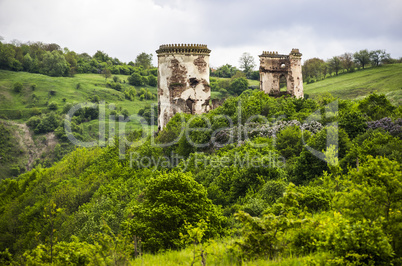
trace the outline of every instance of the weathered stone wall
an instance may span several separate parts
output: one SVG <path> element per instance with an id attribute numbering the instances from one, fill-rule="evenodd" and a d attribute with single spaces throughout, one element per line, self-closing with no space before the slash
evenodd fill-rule
<path id="1" fill-rule="evenodd" d="M 291 53 L 287 55 L 278 54 L 278 52 L 264 52 L 260 56 L 260 89 L 266 93 L 275 96 L 279 96 L 283 93 L 280 92 L 280 80 L 281 76 L 284 76 L 287 82 L 287 89 L 286 93 L 301 99 L 304 95 L 303 92 L 303 88 L 301 64 L 301 54 L 298 49 L 292 49 Z"/>
<path id="2" fill-rule="evenodd" d="M 210 107 L 209 103 L 210 99 L 209 70 L 209 55 L 210 51 L 206 45 L 161 45 L 157 51 L 158 57 L 158 129 L 161 130 L 176 113 L 181 112 L 193 114 L 200 114 L 209 111 Z"/>

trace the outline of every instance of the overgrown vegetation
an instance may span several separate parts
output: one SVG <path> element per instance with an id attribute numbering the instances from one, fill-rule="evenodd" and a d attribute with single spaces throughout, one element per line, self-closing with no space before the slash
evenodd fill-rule
<path id="1" fill-rule="evenodd" d="M 329 264 L 399 264 L 401 260 L 400 247 L 402 172 L 402 141 L 397 130 L 401 116 L 400 107 L 393 106 L 383 95 L 373 94 L 361 101 L 341 100 L 326 96 L 319 99 L 272 98 L 259 91 L 245 91 L 238 97 L 229 99 L 220 107 L 207 114 L 196 116 L 178 113 L 156 137 L 148 136 L 142 144 L 126 148 L 125 159 L 121 159 L 121 141 L 116 137 L 115 144 L 104 148 L 79 148 L 48 169 L 39 166 L 15 179 L 5 179 L 0 184 L 0 198 L 3 203 L 0 213 L 1 258 L 3 263 L 32 264 L 62 264 L 68 260 L 73 264 L 134 264 L 151 262 L 155 258 L 193 263 L 245 264 L 261 262 L 265 260 Z M 372 107 L 380 102 L 382 109 L 372 114 Z M 322 154 L 321 160 L 311 154 L 311 148 Z M 165 144 L 176 140 L 173 144 L 163 148 L 152 143 Z M 183 122 L 192 130 L 183 135 Z M 338 135 L 339 145 L 329 145 Z M 336 133 L 335 122 L 339 122 L 339 129 Z M 337 102 L 338 109 L 329 108 Z"/>

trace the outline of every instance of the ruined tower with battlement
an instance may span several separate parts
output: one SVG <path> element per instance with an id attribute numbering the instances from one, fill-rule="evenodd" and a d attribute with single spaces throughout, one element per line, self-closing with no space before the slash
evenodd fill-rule
<path id="1" fill-rule="evenodd" d="M 209 55 L 211 51 L 207 47 L 207 45 L 195 44 L 170 44 L 168 45 L 161 45 L 156 52 L 158 57 L 158 130 L 162 130 L 168 122 L 176 113 L 180 112 L 192 114 L 201 114 L 209 111 L 210 107 L 209 103 L 210 99 L 209 70 Z"/>
<path id="2" fill-rule="evenodd" d="M 298 49 L 292 49 L 289 55 L 278 54 L 278 52 L 269 52 L 265 51 L 260 56 L 260 67 L 259 71 L 260 75 L 260 89 L 266 93 L 273 96 L 290 95 L 300 98 L 304 98 L 303 90 L 303 86 L 301 62 L 301 54 Z M 280 80 L 282 76 L 286 81 L 287 87 L 285 92 L 280 92 Z"/>

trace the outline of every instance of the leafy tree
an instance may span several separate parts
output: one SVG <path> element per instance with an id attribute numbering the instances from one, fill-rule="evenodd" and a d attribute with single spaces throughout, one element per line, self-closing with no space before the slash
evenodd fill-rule
<path id="1" fill-rule="evenodd" d="M 58 106 L 56 102 L 51 102 L 50 104 L 49 102 L 48 108 L 49 110 L 53 110 L 54 111 L 58 109 Z"/>
<path id="2" fill-rule="evenodd" d="M 0 68 L 7 69 L 11 68 L 11 65 L 14 59 L 15 55 L 15 51 L 12 46 L 11 44 L 2 44 L 0 41 Z"/>
<path id="3" fill-rule="evenodd" d="M 371 62 L 373 66 L 378 66 L 382 63 L 390 59 L 390 55 L 384 50 L 373 50 L 375 51 L 371 51 L 369 55 L 370 57 Z"/>
<path id="4" fill-rule="evenodd" d="M 344 53 L 344 54 L 340 56 L 341 64 L 342 64 L 342 68 L 348 70 L 346 71 L 352 72 L 354 69 L 353 54 L 351 53 Z"/>
<path id="5" fill-rule="evenodd" d="M 23 67 L 25 71 L 31 72 L 33 69 L 33 64 L 34 64 L 33 60 L 28 52 L 24 57 L 23 63 Z"/>
<path id="6" fill-rule="evenodd" d="M 138 115 L 144 118 L 147 124 L 151 126 L 152 120 L 154 125 L 157 125 L 158 115 L 158 110 L 157 105 L 153 105 L 154 110 L 153 111 L 153 115 L 152 117 L 151 110 L 151 105 L 148 105 L 138 111 Z"/>
<path id="7" fill-rule="evenodd" d="M 252 72 L 256 65 L 254 59 L 255 58 L 248 53 L 246 52 L 244 53 L 243 53 L 239 60 L 240 67 L 246 75 L 249 78 Z"/>
<path id="8" fill-rule="evenodd" d="M 369 119 L 374 120 L 378 120 L 384 117 L 390 116 L 393 112 L 395 110 L 395 106 L 393 106 L 383 93 L 381 94 L 373 93 L 368 96 L 359 102 L 358 108 L 361 112 L 366 113 Z"/>
<path id="9" fill-rule="evenodd" d="M 382 226 L 385 233 L 391 236 L 393 249 L 397 253 L 398 257 L 402 257 L 402 229 L 400 225 L 402 218 L 402 213 L 399 211 L 402 207 L 402 171 L 400 163 L 386 158 L 378 157 L 377 158 L 369 157 L 368 160 L 357 169 L 351 170 L 346 178 L 344 186 L 346 188 L 344 192 L 340 193 L 336 198 L 337 206 L 341 208 L 342 212 L 356 222 L 360 220 L 367 221 L 371 224 L 376 223 Z M 374 245 L 379 244 L 372 239 L 366 239 Z M 389 251 L 387 252 L 388 260 L 390 256 Z M 380 260 L 385 258 L 378 258 L 374 260 Z"/>
<path id="10" fill-rule="evenodd" d="M 341 159 L 345 156 L 350 148 L 350 141 L 348 136 L 342 128 L 338 129 L 334 127 L 327 127 L 322 130 L 310 138 L 307 142 L 308 146 L 316 151 L 321 152 L 326 150 L 330 147 L 327 147 L 327 143 L 338 143 L 339 150 L 336 155 Z M 327 171 L 329 170 L 327 162 L 323 160 L 325 158 L 318 158 L 310 151 L 305 147 L 298 158 L 297 158 L 295 170 L 296 176 L 296 182 L 301 183 L 307 180 L 311 180 L 323 174 L 323 171 Z"/>
<path id="11" fill-rule="evenodd" d="M 276 139 L 276 148 L 286 160 L 299 156 L 301 152 L 303 147 L 302 138 L 302 133 L 300 129 L 300 127 L 294 126 L 290 126 L 278 132 Z"/>
<path id="12" fill-rule="evenodd" d="M 58 127 L 59 123 L 59 119 L 55 113 L 53 111 L 42 118 L 40 123 L 37 126 L 34 131 L 36 134 L 45 133 L 53 131 Z"/>
<path id="13" fill-rule="evenodd" d="M 338 73 L 342 68 L 342 66 L 340 58 L 337 56 L 332 57 L 334 58 L 329 59 L 327 63 L 329 68 L 338 75 Z"/>
<path id="14" fill-rule="evenodd" d="M 366 49 L 362 50 L 358 51 L 360 52 L 355 52 L 353 56 L 355 61 L 355 62 L 359 63 L 362 66 L 363 70 L 365 66 L 370 63 L 370 54 L 368 50 Z"/>
<path id="15" fill-rule="evenodd" d="M 43 59 L 42 64 L 41 72 L 48 75 L 53 76 L 67 76 L 70 70 L 67 62 L 62 54 L 56 50 L 51 51 L 53 52 L 46 52 Z"/>
<path id="16" fill-rule="evenodd" d="M 345 157 L 341 162 L 343 168 L 345 169 L 349 166 L 357 167 L 357 163 L 364 163 L 368 155 L 369 156 L 384 156 L 390 159 L 398 161 L 402 163 L 402 154 L 396 151 L 402 149 L 402 140 L 396 137 L 391 136 L 389 133 L 384 131 L 380 129 L 374 130 L 371 129 L 358 136 L 354 139 L 350 150 Z"/>
<path id="17" fill-rule="evenodd" d="M 102 74 L 105 78 L 105 83 L 107 80 L 108 77 L 109 79 L 112 75 L 111 76 L 111 71 L 107 68 L 106 68 L 102 70 Z"/>
<path id="18" fill-rule="evenodd" d="M 132 75 L 128 77 L 128 81 L 130 85 L 137 86 L 141 86 L 143 81 L 143 80 L 140 74 L 136 73 L 133 73 Z"/>
<path id="19" fill-rule="evenodd" d="M 142 54 L 137 55 L 136 59 L 135 60 L 135 64 L 133 64 L 137 67 L 141 66 L 145 69 L 148 69 L 152 67 L 152 54 L 147 54 L 144 52 L 140 53 Z"/>
<path id="20" fill-rule="evenodd" d="M 363 115 L 361 112 L 353 110 L 346 110 L 340 112 L 339 123 L 340 128 L 344 129 L 348 135 L 350 139 L 353 139 L 363 132 L 367 129 L 367 120 Z"/>
<path id="21" fill-rule="evenodd" d="M 144 249 L 153 252 L 163 249 L 177 249 L 180 245 L 180 234 L 186 234 L 186 223 L 194 225 L 202 219 L 206 221 L 208 228 L 205 234 L 207 238 L 214 236 L 221 233 L 224 220 L 216 206 L 215 207 L 207 197 L 206 189 L 192 178 L 191 174 L 178 172 L 173 172 L 162 174 L 150 180 L 146 188 L 141 196 L 141 201 L 131 209 L 133 219 L 126 222 L 126 226 L 132 236 L 141 237 Z"/>
<path id="22" fill-rule="evenodd" d="M 23 87 L 23 84 L 20 82 L 16 82 L 15 84 L 14 82 L 13 89 L 16 93 L 20 93 Z"/>
<path id="23" fill-rule="evenodd" d="M 248 89 L 248 81 L 246 78 L 240 77 L 241 78 L 236 78 L 231 81 L 229 89 L 231 93 L 239 95 L 244 91 Z"/>
<path id="24" fill-rule="evenodd" d="M 99 50 L 94 54 L 93 59 L 94 59 L 100 62 L 106 62 L 110 60 L 111 60 L 111 59 L 108 54 L 104 53 L 106 52 L 100 51 Z"/>
<path id="25" fill-rule="evenodd" d="M 211 73 L 211 76 L 215 76 L 225 78 L 230 78 L 237 73 L 238 69 L 235 67 L 229 64 L 227 64 L 215 69 L 217 70 Z"/>
<path id="26" fill-rule="evenodd" d="M 326 70 L 327 68 L 324 60 L 317 58 L 313 58 L 305 61 L 302 67 L 303 80 L 306 80 L 308 83 L 309 78 L 312 78 L 318 80 L 324 79 L 326 75 Z"/>
<path id="27" fill-rule="evenodd" d="M 153 75 L 149 75 L 148 80 L 148 84 L 151 86 L 156 87 L 157 85 L 157 78 Z"/>
<path id="28" fill-rule="evenodd" d="M 117 76 L 113 76 L 113 80 L 116 84 L 117 83 L 121 82 L 119 77 Z"/>

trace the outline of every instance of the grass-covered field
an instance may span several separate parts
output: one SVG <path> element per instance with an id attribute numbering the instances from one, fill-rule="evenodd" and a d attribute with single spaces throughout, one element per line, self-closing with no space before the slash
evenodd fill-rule
<path id="1" fill-rule="evenodd" d="M 106 107 L 110 104 L 115 104 L 117 111 L 127 109 L 130 115 L 137 114 L 138 110 L 151 103 L 155 102 L 155 100 L 149 100 L 141 101 L 137 98 L 133 101 L 125 99 L 123 92 L 106 87 L 105 78 L 99 74 L 78 74 L 73 77 L 50 77 L 45 75 L 22 72 L 17 72 L 0 70 L 0 115 L 6 116 L 11 113 L 18 111 L 25 113 L 29 113 L 32 109 L 36 108 L 45 113 L 48 109 L 47 104 L 53 102 L 57 103 L 59 112 L 67 102 L 72 104 L 90 102 L 92 97 L 97 96 L 106 103 Z M 123 90 L 133 86 L 128 85 L 127 80 L 128 76 L 122 75 L 117 75 L 122 82 Z M 13 83 L 20 82 L 24 85 L 21 92 L 17 93 L 13 91 Z M 148 88 L 153 94 L 157 91 L 156 87 L 144 86 L 136 88 L 138 92 L 140 88 Z M 140 126 L 136 121 L 127 123 L 133 128 L 137 128 Z M 19 118 L 21 123 L 28 119 L 29 115 Z M 36 84 L 35 90 L 31 89 L 32 84 Z M 108 115 L 108 108 L 105 113 Z M 108 81 L 113 80 L 109 77 Z M 77 84 L 80 84 L 78 89 Z"/>
<path id="2" fill-rule="evenodd" d="M 309 84 L 304 84 L 304 93 L 314 97 L 320 94 L 326 93 L 330 93 L 334 96 L 343 99 L 359 99 L 373 92 L 384 93 L 392 103 L 398 105 L 402 104 L 402 64 L 392 64 L 390 65 L 384 65 L 380 67 L 366 69 L 357 71 L 353 73 L 346 73 L 331 77 L 324 80 Z"/>

